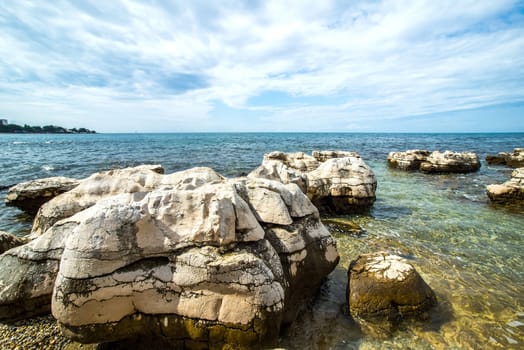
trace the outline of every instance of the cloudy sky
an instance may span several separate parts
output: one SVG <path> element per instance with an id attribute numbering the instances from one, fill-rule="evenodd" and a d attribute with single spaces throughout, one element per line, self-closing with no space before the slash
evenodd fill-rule
<path id="1" fill-rule="evenodd" d="M 15 123 L 35 125 L 54 124 L 69 127 L 89 127 L 100 132 L 270 131 L 524 131 L 524 1 L 503 0 L 335 1 L 218 1 L 122 0 L 22 1 L 0 1 L 0 117 Z"/>

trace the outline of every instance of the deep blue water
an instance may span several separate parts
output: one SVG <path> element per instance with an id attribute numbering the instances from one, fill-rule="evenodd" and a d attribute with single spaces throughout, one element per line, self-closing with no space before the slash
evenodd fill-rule
<path id="1" fill-rule="evenodd" d="M 486 154 L 510 150 L 524 144 L 524 134 L 410 134 L 336 133 L 182 133 L 178 134 L 94 134 L 83 135 L 17 134 L 0 134 L 0 162 L 2 169 L 0 176 L 0 186 L 12 184 L 41 177 L 60 175 L 76 177 L 85 177 L 93 172 L 105 169 L 148 163 L 162 163 L 167 173 L 196 166 L 209 166 L 228 177 L 243 172 L 249 171 L 260 163 L 264 153 L 274 150 L 311 152 L 316 149 L 340 149 L 358 151 L 366 161 L 384 161 L 389 151 L 419 148 L 435 150 L 452 150 L 475 151 L 483 159 Z"/>
<path id="2" fill-rule="evenodd" d="M 524 220 L 522 207 L 499 207 L 490 205 L 485 193 L 486 184 L 505 182 L 510 177 L 511 169 L 499 166 L 488 166 L 484 161 L 484 156 L 524 146 L 524 133 L 506 134 L 422 134 L 270 133 L 188 133 L 181 134 L 16 135 L 0 134 L 0 187 L 33 179 L 52 176 L 86 177 L 97 171 L 143 164 L 162 164 L 168 173 L 197 166 L 209 166 L 225 176 L 236 176 L 250 171 L 260 164 L 264 153 L 276 150 L 285 151 L 340 150 L 357 151 L 372 168 L 378 179 L 377 200 L 370 214 L 342 217 L 360 224 L 367 234 L 357 237 L 335 232 L 341 258 L 339 266 L 330 276 L 318 299 L 283 336 L 281 343 L 285 348 L 342 349 L 431 349 L 524 348 Z M 386 250 L 409 256 L 418 270 L 437 294 L 439 305 L 432 313 L 428 325 L 412 324 L 386 341 L 364 336 L 341 310 L 344 303 L 347 265 L 361 253 L 379 250 Z M 482 160 L 482 169 L 475 174 L 435 175 L 408 173 L 387 169 L 386 159 L 389 152 L 416 148 L 434 150 L 474 151 Z M 31 224 L 17 209 L 0 206 L 0 229 L 20 234 L 27 233 Z M 3 190 L 0 195 L 2 201 L 7 191 Z"/>

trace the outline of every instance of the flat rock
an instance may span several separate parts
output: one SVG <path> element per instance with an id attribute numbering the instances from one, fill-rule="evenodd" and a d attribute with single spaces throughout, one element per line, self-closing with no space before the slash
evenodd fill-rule
<path id="1" fill-rule="evenodd" d="M 487 194 L 491 201 L 495 203 L 511 203 L 520 202 L 524 201 L 524 167 L 515 169 L 512 173 L 512 178 L 504 183 L 502 184 L 492 184 L 487 186 Z"/>
<path id="2" fill-rule="evenodd" d="M 389 166 L 402 170 L 419 170 L 425 173 L 465 173 L 478 171 L 481 165 L 478 156 L 472 152 L 459 152 L 447 151 L 443 152 L 435 151 L 431 152 L 427 150 L 410 150 L 403 152 L 390 152 L 387 159 Z"/>
<path id="3" fill-rule="evenodd" d="M 9 189 L 4 202 L 9 206 L 14 206 L 34 216 L 38 210 L 42 205 L 58 195 L 71 190 L 80 184 L 80 180 L 64 177 L 51 177 L 20 183 L 10 188 Z"/>
<path id="4" fill-rule="evenodd" d="M 487 163 L 491 165 L 504 165 L 515 168 L 524 167 L 524 148 L 515 148 L 512 153 L 504 152 L 500 152 L 496 155 L 487 155 L 486 158 Z"/>
<path id="5" fill-rule="evenodd" d="M 298 186 L 321 212 L 348 213 L 367 211 L 374 204 L 377 183 L 374 173 L 358 154 L 354 152 L 336 151 L 313 151 L 313 156 L 309 156 L 302 153 L 293 153 L 273 152 L 265 155 L 262 165 L 249 174 L 248 178 L 263 178 L 280 181 L 285 184 L 292 183 Z"/>
<path id="6" fill-rule="evenodd" d="M 431 153 L 427 159 L 421 163 L 420 170 L 425 173 L 465 173 L 478 171 L 481 165 L 478 156 L 472 152 L 458 152 L 446 151 L 442 153 L 437 151 Z"/>

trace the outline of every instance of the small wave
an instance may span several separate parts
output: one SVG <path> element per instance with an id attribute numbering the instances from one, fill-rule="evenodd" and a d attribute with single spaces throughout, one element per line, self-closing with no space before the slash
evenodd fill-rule
<path id="1" fill-rule="evenodd" d="M 481 198 L 479 196 L 475 195 L 463 194 L 463 196 L 464 198 L 474 202 L 480 202 L 481 200 Z"/>
<path id="2" fill-rule="evenodd" d="M 27 144 L 27 142 L 19 141 L 14 141 L 13 144 Z"/>
<path id="3" fill-rule="evenodd" d="M 45 144 L 50 144 L 53 142 L 51 141 L 45 141 Z"/>
<path id="4" fill-rule="evenodd" d="M 55 168 L 51 165 L 44 165 L 40 168 L 43 170 L 49 172 L 53 170 L 55 170 Z"/>

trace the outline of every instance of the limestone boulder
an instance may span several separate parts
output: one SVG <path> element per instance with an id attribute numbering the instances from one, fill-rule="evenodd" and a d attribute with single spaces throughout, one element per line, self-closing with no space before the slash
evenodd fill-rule
<path id="1" fill-rule="evenodd" d="M 490 155 L 486 156 L 486 160 L 488 164 L 493 165 L 506 165 L 515 168 L 524 167 L 524 148 L 515 148 L 512 153 L 504 152 L 500 152 L 496 155 Z"/>
<path id="2" fill-rule="evenodd" d="M 502 184 L 493 184 L 487 186 L 487 194 L 490 200 L 495 203 L 515 203 L 524 201 L 524 167 L 515 169 L 512 173 L 512 178 L 509 180 Z"/>
<path id="3" fill-rule="evenodd" d="M 318 168 L 311 172 L 307 173 L 307 195 L 316 206 L 323 212 L 346 213 L 356 212 L 368 209 L 372 206 L 376 198 L 375 195 L 377 184 L 376 178 L 370 167 L 359 157 L 349 156 L 349 157 L 329 159 L 321 164 Z"/>
<path id="4" fill-rule="evenodd" d="M 99 200 L 123 193 L 132 193 L 148 191 L 158 188 L 168 188 L 193 189 L 209 181 L 221 181 L 223 177 L 210 168 L 195 168 L 166 175 L 162 175 L 164 171 L 160 165 L 142 165 L 137 167 L 118 169 L 96 173 L 85 179 L 75 188 L 54 198 L 42 206 L 38 212 L 33 223 L 31 237 L 35 237 L 43 233 L 55 223 L 60 220 L 71 216 L 97 203 Z"/>
<path id="5" fill-rule="evenodd" d="M 404 152 L 390 152 L 387 159 L 388 165 L 394 168 L 402 170 L 419 170 L 421 163 L 427 159 L 430 156 L 431 152 L 427 150 L 408 150 Z"/>
<path id="6" fill-rule="evenodd" d="M 446 151 L 442 153 L 437 151 L 431 153 L 427 159 L 420 164 L 420 170 L 425 173 L 465 173 L 478 171 L 481 165 L 477 154 L 470 152 L 458 152 Z"/>
<path id="7" fill-rule="evenodd" d="M 51 177 L 20 183 L 10 188 L 9 188 L 5 201 L 6 205 L 16 207 L 26 212 L 31 215 L 35 215 L 40 207 L 45 203 L 62 193 L 69 191 L 78 186 L 80 182 L 79 180 L 65 177 Z"/>
<path id="8" fill-rule="evenodd" d="M 71 216 L 58 221 L 28 244 L 11 250 L 0 256 L 0 319 L 9 320 L 48 311 L 50 306 L 65 335 L 80 342 L 93 343 L 152 337 L 164 344 L 187 348 L 255 348 L 274 344 L 282 325 L 293 321 L 303 304 L 316 294 L 324 278 L 334 269 L 339 260 L 335 241 L 320 221 L 318 211 L 297 186 L 264 179 L 213 179 L 200 183 L 187 171 L 184 178 L 152 190 L 130 191 L 101 198 L 92 205 Z"/>
<path id="9" fill-rule="evenodd" d="M 22 239 L 14 235 L 7 232 L 1 231 L 0 232 L 0 254 L 1 254 L 8 250 L 21 245 L 25 243 L 25 240 Z"/>
<path id="10" fill-rule="evenodd" d="M 354 152 L 336 151 L 314 151 L 312 156 L 308 156 L 301 153 L 294 153 L 288 154 L 280 152 L 273 152 L 265 155 L 262 165 L 249 174 L 248 178 L 265 178 L 279 181 L 285 184 L 292 183 L 297 184 L 299 187 L 322 212 L 347 213 L 366 211 L 374 204 L 377 183 L 374 173 L 358 154 Z"/>
<path id="11" fill-rule="evenodd" d="M 360 256 L 350 264 L 348 274 L 348 302 L 351 315 L 357 320 L 364 320 L 368 322 L 383 321 L 399 322 L 402 318 L 423 316 L 430 308 L 436 304 L 436 295 L 420 276 L 415 269 L 407 260 L 395 255 L 380 252 Z"/>

